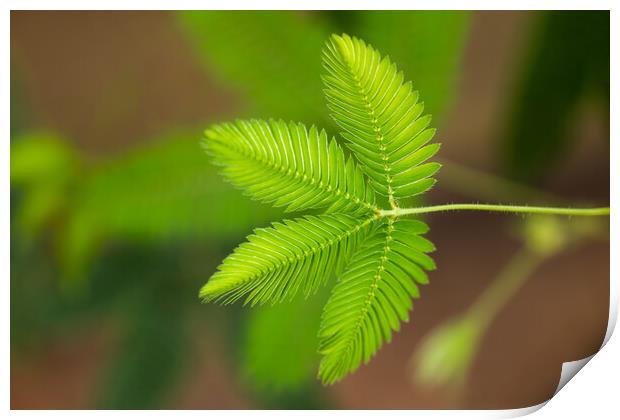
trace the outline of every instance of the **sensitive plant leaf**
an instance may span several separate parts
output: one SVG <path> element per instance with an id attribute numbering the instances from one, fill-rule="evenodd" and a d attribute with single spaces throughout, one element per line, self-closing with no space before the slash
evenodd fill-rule
<path id="1" fill-rule="evenodd" d="M 229 180 L 254 198 L 293 210 L 328 207 L 325 214 L 276 223 L 270 228 L 257 230 L 226 259 L 201 290 L 203 300 L 230 303 L 243 298 L 246 304 L 276 303 L 291 299 L 301 291 L 307 296 L 316 292 L 333 274 L 339 278 L 324 309 L 319 333 L 321 361 L 318 374 L 326 385 L 336 382 L 368 361 L 408 317 L 413 297 L 420 296 L 416 284 L 428 283 L 426 271 L 436 268 L 428 253 L 434 250 L 433 244 L 421 236 L 429 229 L 420 221 L 386 217 L 374 202 L 374 191 L 386 196 L 392 208 L 398 208 L 398 201 L 424 192 L 435 182 L 432 176 L 440 167 L 435 163 L 426 163 L 438 150 L 438 144 L 429 144 L 435 130 L 427 128 L 431 117 L 421 117 L 423 109 L 409 83 L 403 84 L 404 77 L 389 60 L 359 39 L 333 35 L 324 52 L 326 95 L 335 120 L 345 130 L 343 134 L 361 169 L 350 159 L 345 162 L 343 151 L 321 131 L 298 124 L 275 121 L 243 121 L 215 126 L 206 132 L 206 146 Z"/>
<path id="2" fill-rule="evenodd" d="M 360 39 L 352 38 L 345 34 L 341 36 L 333 35 L 324 50 L 323 61 L 326 74 L 323 78 L 328 105 L 334 119 L 344 131 L 342 135 L 347 141 L 347 145 L 355 154 L 374 189 L 388 198 L 393 207 L 397 200 L 426 192 L 436 181 L 431 177 L 441 168 L 437 162 L 426 163 L 439 149 L 439 144 L 429 144 L 436 130 L 428 128 L 431 120 L 430 115 L 422 116 L 424 105 L 418 102 L 418 92 L 413 90 L 410 82 L 404 83 L 404 76 L 387 57 L 383 58 L 380 53 Z"/>
<path id="3" fill-rule="evenodd" d="M 225 304 L 233 302 L 245 296 L 245 303 L 256 304 L 281 302 L 292 299 L 300 290 L 307 296 L 313 293 L 332 276 L 355 249 L 370 223 L 375 220 L 375 216 L 360 219 L 344 214 L 327 214 L 319 216 L 308 216 L 275 224 L 270 228 L 256 229 L 254 233 L 230 255 L 225 259 L 216 272 L 201 290 L 200 297 L 206 301 L 220 301 Z"/>
<path id="4" fill-rule="evenodd" d="M 389 218 L 363 245 L 352 258 L 344 272 L 340 277 L 324 310 L 320 331 L 320 352 L 323 356 L 319 370 L 319 375 L 325 384 L 334 383 L 355 370 L 363 363 L 367 363 L 384 342 L 391 342 L 392 331 L 399 331 L 401 321 L 408 321 L 408 314 L 412 307 L 412 298 L 420 297 L 417 285 L 429 283 L 425 271 L 435 269 L 435 264 L 427 254 L 435 249 L 432 243 L 420 236 L 428 231 L 427 225 L 417 220 L 403 220 L 393 221 Z"/>
<path id="5" fill-rule="evenodd" d="M 303 124 L 289 123 L 274 120 L 266 121 L 252 120 L 214 126 L 206 131 L 204 145 L 208 152 L 214 156 L 215 163 L 224 167 L 223 175 L 236 186 L 245 190 L 252 198 L 271 203 L 276 207 L 285 206 L 288 212 L 329 206 L 331 212 L 352 212 L 357 209 L 368 212 L 378 210 L 374 203 L 374 191 L 366 186 L 361 170 L 350 160 L 346 160 L 343 152 L 334 139 L 329 140 L 325 131 L 319 131 L 313 126 L 308 130 Z"/>

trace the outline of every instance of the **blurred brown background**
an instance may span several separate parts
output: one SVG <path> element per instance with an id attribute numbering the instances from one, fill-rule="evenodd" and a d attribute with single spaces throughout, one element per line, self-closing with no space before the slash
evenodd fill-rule
<path id="1" fill-rule="evenodd" d="M 335 386 L 313 388 L 321 407 L 360 409 L 443 408 L 515 408 L 537 404 L 550 397 L 558 382 L 562 363 L 591 355 L 600 347 L 607 325 L 609 290 L 609 246 L 607 241 L 587 241 L 547 260 L 499 314 L 484 337 L 461 395 L 424 390 L 411 384 L 406 367 L 418 341 L 435 326 L 466 309 L 521 246 L 511 230 L 514 216 L 458 213 L 430 216 L 430 239 L 437 245 L 437 268 L 416 304 L 412 318 L 371 363 Z M 225 84 L 201 62 L 173 12 L 11 12 L 12 115 L 24 110 L 24 117 L 12 126 L 43 128 L 62 135 L 89 162 L 101 162 L 149 144 L 150 138 L 178 126 L 191 127 L 197 142 L 206 123 L 233 118 L 245 111 L 247 98 Z M 454 98 L 443 114 L 439 134 L 442 158 L 488 172 L 502 172 L 499 144 L 538 14 L 531 12 L 475 12 L 470 15 L 456 77 Z M 80 408 L 107 407 L 93 402 L 109 359 L 120 347 L 124 321 L 113 311 L 103 311 L 86 321 L 55 328 L 22 331 L 30 345 L 11 346 L 11 408 Z M 265 403 L 236 375 L 238 340 L 227 339 L 234 325 L 223 321 L 231 316 L 228 308 L 206 308 L 194 297 L 219 258 L 195 255 L 173 263 L 192 262 L 195 278 L 177 286 L 186 297 L 184 327 L 188 331 L 187 350 L 182 357 L 185 367 L 153 406 L 164 408 L 216 408 L 303 407 L 275 399 Z M 609 200 L 609 142 L 608 111 L 587 96 L 572 115 L 569 133 L 572 145 L 547 176 L 534 186 L 562 197 L 568 202 L 606 205 Z M 473 199 L 442 182 L 441 174 L 439 186 L 428 195 L 431 202 L 459 202 Z M 223 255 L 236 243 L 232 240 L 211 246 Z M 323 19 L 319 12 L 304 12 L 308 19 Z M 27 280 L 13 273 L 11 283 Z M 24 304 L 12 298 L 12 306 Z M 157 364 L 149 369 L 157 376 Z"/>

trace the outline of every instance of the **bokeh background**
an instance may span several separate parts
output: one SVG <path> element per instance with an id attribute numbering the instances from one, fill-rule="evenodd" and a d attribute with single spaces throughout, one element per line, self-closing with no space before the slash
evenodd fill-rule
<path id="1" fill-rule="evenodd" d="M 330 33 L 346 32 L 363 38 L 394 59 L 418 88 L 437 128 L 443 166 L 437 187 L 424 198 L 430 203 L 457 201 L 526 202 L 532 204 L 608 205 L 609 199 L 609 12 L 594 12 L 27 12 L 13 11 L 11 23 L 11 408 L 238 408 L 519 408 L 549 399 L 558 383 L 562 362 L 582 358 L 598 350 L 606 331 L 609 295 L 609 242 L 605 219 L 576 229 L 577 218 L 552 223 L 543 238 L 567 238 L 527 273 L 475 339 L 441 341 L 430 351 L 453 348 L 429 376 L 446 380 L 433 385 L 416 374 L 431 362 L 418 356 L 424 339 L 466 312 L 508 269 L 521 249 L 533 240 L 525 217 L 466 213 L 428 216 L 438 267 L 415 306 L 411 322 L 366 366 L 336 385 L 324 389 L 316 380 L 316 334 L 325 292 L 305 302 L 260 309 L 201 305 L 196 295 L 222 258 L 253 229 L 283 217 L 280 211 L 251 201 L 222 181 L 199 146 L 202 131 L 211 123 L 241 117 L 278 117 L 319 124 L 337 134 L 322 97 L 320 51 Z"/>

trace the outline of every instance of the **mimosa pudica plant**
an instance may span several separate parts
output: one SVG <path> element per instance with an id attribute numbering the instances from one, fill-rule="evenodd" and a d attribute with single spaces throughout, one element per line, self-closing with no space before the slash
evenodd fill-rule
<path id="1" fill-rule="evenodd" d="M 333 384 L 366 363 L 409 317 L 413 298 L 419 298 L 419 285 L 428 284 L 428 272 L 436 267 L 430 255 L 436 247 L 424 236 L 430 228 L 422 221 L 404 217 L 434 212 L 456 210 L 476 210 L 521 213 L 591 216 L 609 215 L 609 207 L 584 209 L 483 204 L 449 204 L 401 208 L 402 201 L 426 193 L 435 183 L 440 164 L 431 161 L 441 146 L 433 141 L 435 132 L 418 94 L 391 60 L 360 39 L 343 34 L 331 36 L 323 51 L 324 90 L 331 116 L 342 130 L 341 135 L 348 150 L 348 155 L 335 139 L 316 127 L 282 120 L 243 120 L 211 126 L 205 133 L 204 147 L 225 178 L 252 198 L 292 212 L 320 209 L 324 212 L 274 223 L 269 228 L 258 228 L 224 260 L 199 293 L 202 300 L 229 304 L 243 299 L 245 305 L 274 304 L 290 300 L 299 293 L 310 297 L 334 275 L 337 281 L 324 308 L 319 331 L 321 361 L 318 374 L 324 384 Z"/>

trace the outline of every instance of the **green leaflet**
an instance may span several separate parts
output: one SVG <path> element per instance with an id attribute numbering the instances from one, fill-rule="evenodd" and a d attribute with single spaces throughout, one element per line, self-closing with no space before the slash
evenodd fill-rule
<path id="1" fill-rule="evenodd" d="M 323 356 L 319 370 L 319 374 L 325 384 L 331 384 L 359 367 L 362 362 L 367 363 L 384 342 L 391 342 L 392 332 L 400 330 L 400 321 L 408 321 L 408 313 L 413 307 L 411 299 L 419 297 L 419 293 L 416 283 L 425 284 L 429 282 L 424 270 L 435 269 L 434 261 L 425 254 L 434 250 L 434 245 L 420 235 L 428 232 L 428 225 L 416 220 L 396 220 L 388 219 L 364 244 L 356 253 L 335 287 L 329 300 L 324 309 L 320 332 L 320 352 Z"/>
<path id="2" fill-rule="evenodd" d="M 425 146 L 433 137 L 435 130 L 428 127 L 431 120 L 430 115 L 422 116 L 424 105 L 418 102 L 418 92 L 413 90 L 410 82 L 404 83 L 404 76 L 388 57 L 382 58 L 378 52 L 361 40 L 345 35 L 341 36 L 333 35 L 323 54 L 323 61 L 327 74 L 323 77 L 328 105 L 334 119 L 344 131 L 342 135 L 348 142 L 348 146 L 352 149 L 377 192 L 388 197 L 392 205 L 398 199 L 420 194 L 428 190 L 436 181 L 431 177 L 441 166 L 437 163 L 423 163 L 438 151 L 438 144 Z"/>
<path id="3" fill-rule="evenodd" d="M 375 200 L 375 192 L 387 197 L 391 208 L 398 208 L 399 200 L 423 193 L 435 183 L 433 177 L 440 164 L 426 162 L 437 153 L 440 145 L 430 143 L 436 130 L 428 128 L 430 116 L 422 116 L 423 106 L 418 100 L 418 95 L 390 61 L 360 39 L 333 35 L 323 53 L 325 92 L 333 118 L 344 130 L 343 136 L 354 157 L 347 158 L 334 139 L 330 140 L 325 132 L 313 127 L 308 130 L 303 124 L 255 120 L 216 125 L 206 131 L 205 147 L 228 180 L 252 198 L 294 211 L 323 208 L 324 214 L 275 223 L 270 228 L 259 229 L 225 259 L 200 292 L 202 300 L 231 303 L 242 298 L 251 305 L 289 301 L 300 292 L 307 296 L 315 292 L 334 274 L 338 279 L 323 310 L 319 332 L 320 377 L 325 385 L 336 382 L 368 361 L 408 317 L 414 297 L 419 297 L 418 285 L 429 282 L 425 272 L 436 267 L 427 253 L 434 251 L 434 245 L 422 236 L 429 228 L 418 220 L 403 220 L 385 214 Z"/>
<path id="4" fill-rule="evenodd" d="M 279 302 L 292 299 L 301 288 L 306 296 L 316 291 L 342 264 L 356 247 L 365 229 L 377 216 L 372 216 L 362 220 L 345 214 L 327 214 L 319 216 L 312 216 L 276 223 L 270 228 L 256 229 L 254 233 L 230 255 L 224 261 L 201 291 L 200 296 L 206 301 L 216 300 L 225 303 L 231 303 L 246 295 L 245 303 L 253 304 L 271 302 Z"/>
<path id="5" fill-rule="evenodd" d="M 205 147 L 214 157 L 215 163 L 224 167 L 223 173 L 225 177 L 238 187 L 244 189 L 253 198 L 266 202 L 271 202 L 275 206 L 286 206 L 286 212 L 330 206 L 330 212 L 350 212 L 356 209 L 376 211 L 374 191 L 367 187 L 361 171 L 354 163 L 352 159 L 345 160 L 344 153 L 334 140 L 329 140 L 324 129 L 320 133 L 314 125 L 309 130 L 302 124 L 291 123 L 287 124 L 283 121 L 267 121 L 252 120 L 214 126 L 205 133 L 206 138 Z"/>

